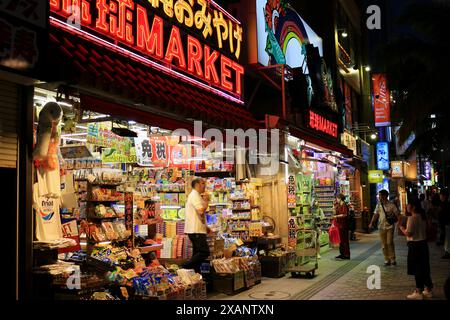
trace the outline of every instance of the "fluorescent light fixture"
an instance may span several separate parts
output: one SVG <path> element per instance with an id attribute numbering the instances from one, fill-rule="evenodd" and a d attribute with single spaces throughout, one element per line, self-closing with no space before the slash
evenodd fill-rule
<path id="1" fill-rule="evenodd" d="M 186 140 L 190 142 L 199 141 L 208 141 L 204 138 L 196 137 L 191 137 Z"/>
<path id="2" fill-rule="evenodd" d="M 159 207 L 161 208 L 159 209 L 178 209 L 182 208 L 181 206 L 171 205 L 163 205 Z"/>
<path id="3" fill-rule="evenodd" d="M 80 125 L 76 125 L 76 128 L 83 129 L 83 130 L 87 130 L 87 126 Z"/>
<path id="4" fill-rule="evenodd" d="M 102 245 L 111 244 L 111 241 L 106 241 L 102 242 L 99 242 L 99 245 Z"/>
<path id="5" fill-rule="evenodd" d="M 83 119 L 93 119 L 106 118 L 111 116 L 109 115 L 94 115 L 92 116 L 83 116 Z"/>
<path id="6" fill-rule="evenodd" d="M 80 136 L 84 136 L 87 134 L 85 133 L 74 133 L 72 134 L 63 134 L 61 137 L 65 138 L 68 137 Z"/>
<path id="7" fill-rule="evenodd" d="M 69 107 L 73 107 L 73 104 L 67 103 L 68 102 L 59 101 L 55 101 L 60 105 Z"/>
<path id="8" fill-rule="evenodd" d="M 319 152 L 323 152 L 323 150 L 318 148 L 318 147 L 313 146 L 310 144 L 307 143 L 303 146 L 310 149 L 312 149 Z"/>
<path id="9" fill-rule="evenodd" d="M 133 125 L 137 124 L 136 123 L 135 121 L 128 121 L 128 124 Z"/>
<path id="10" fill-rule="evenodd" d="M 82 139 L 67 137 L 65 137 L 61 138 L 67 141 L 74 141 L 83 142 L 87 142 L 87 140 L 86 139 Z"/>
<path id="11" fill-rule="evenodd" d="M 435 119 L 436 117 L 436 115 L 435 114 L 431 114 L 430 117 L 431 119 Z"/>

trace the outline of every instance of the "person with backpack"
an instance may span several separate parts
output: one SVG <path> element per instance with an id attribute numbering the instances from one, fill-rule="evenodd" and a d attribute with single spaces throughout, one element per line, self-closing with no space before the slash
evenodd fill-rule
<path id="1" fill-rule="evenodd" d="M 386 190 L 379 190 L 379 202 L 376 207 L 373 215 L 372 220 L 369 225 L 369 228 L 372 229 L 376 221 L 378 221 L 380 238 L 384 257 L 384 262 L 385 266 L 396 265 L 396 260 L 394 238 L 395 223 L 399 220 L 399 211 L 396 205 L 388 201 L 389 192 Z"/>
<path id="2" fill-rule="evenodd" d="M 349 260 L 350 258 L 349 230 L 348 221 L 349 208 L 346 202 L 345 203 L 346 196 L 342 194 L 339 194 L 336 201 L 335 206 L 335 214 L 332 218 L 336 219 L 336 224 L 338 228 L 340 241 L 339 247 L 340 255 L 335 258 L 338 259 Z"/>

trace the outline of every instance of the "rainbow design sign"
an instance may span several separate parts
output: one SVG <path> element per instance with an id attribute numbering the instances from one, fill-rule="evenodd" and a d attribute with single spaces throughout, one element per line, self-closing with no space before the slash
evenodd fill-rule
<path id="1" fill-rule="evenodd" d="M 287 1 L 281 0 L 256 0 L 257 29 L 258 37 L 258 62 L 265 66 L 280 64 L 285 64 L 293 68 L 301 67 L 306 57 L 305 45 L 312 44 L 319 49 L 320 56 L 323 56 L 323 40 L 316 34 Z"/>

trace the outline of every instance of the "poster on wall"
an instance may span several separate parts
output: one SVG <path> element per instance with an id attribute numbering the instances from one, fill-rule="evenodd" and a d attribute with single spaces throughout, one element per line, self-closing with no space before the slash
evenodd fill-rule
<path id="1" fill-rule="evenodd" d="M 389 146 L 388 142 L 378 142 L 376 146 L 377 164 L 377 169 L 380 170 L 388 170 L 390 169 L 389 156 Z"/>
<path id="2" fill-rule="evenodd" d="M 301 17 L 287 1 L 279 0 L 256 0 L 257 33 L 258 45 L 258 62 L 264 66 L 280 64 L 286 64 L 292 68 L 297 68 L 302 66 L 306 56 L 304 45 L 308 44 L 312 44 L 319 49 L 319 53 L 322 58 L 323 54 L 323 41 Z"/>
<path id="3" fill-rule="evenodd" d="M 59 253 L 63 253 L 77 251 L 81 250 L 79 234 L 77 223 L 77 219 L 76 218 L 73 218 L 69 219 L 62 219 L 62 227 L 63 237 L 66 238 L 72 239 L 76 241 L 76 246 L 61 249 L 57 249 Z"/>
<path id="4" fill-rule="evenodd" d="M 390 117 L 390 94 L 389 90 L 387 86 L 387 80 L 385 75 L 381 74 L 372 74 L 373 99 L 373 103 L 375 119 L 375 127 L 383 127 L 390 126 L 391 122 Z"/>

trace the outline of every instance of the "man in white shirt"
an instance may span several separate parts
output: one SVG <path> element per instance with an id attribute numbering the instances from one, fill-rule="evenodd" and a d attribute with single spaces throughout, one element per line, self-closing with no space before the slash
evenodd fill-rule
<path id="1" fill-rule="evenodd" d="M 398 209 L 396 205 L 388 201 L 388 197 L 389 193 L 385 190 L 381 190 L 379 193 L 379 202 L 375 209 L 374 215 L 370 224 L 369 225 L 369 229 L 373 227 L 375 221 L 379 219 L 379 231 L 383 253 L 384 254 L 385 266 L 396 265 L 396 261 L 394 240 L 394 236 L 395 224 L 389 224 L 386 218 L 386 215 L 394 215 L 398 217 L 399 213 Z"/>
<path id="2" fill-rule="evenodd" d="M 185 234 L 187 234 L 193 245 L 193 254 L 191 260 L 184 265 L 183 268 L 188 269 L 193 269 L 199 273 L 201 264 L 209 257 L 209 247 L 207 241 L 207 235 L 210 231 L 206 224 L 206 215 L 205 213 L 209 203 L 203 199 L 201 195 L 205 190 L 205 179 L 197 178 L 191 182 L 192 190 L 187 199 L 185 213 Z"/>

